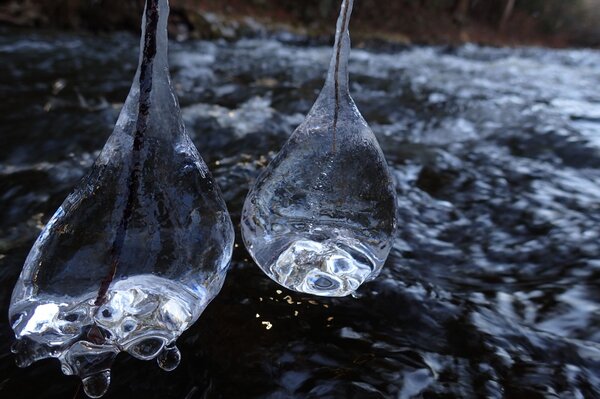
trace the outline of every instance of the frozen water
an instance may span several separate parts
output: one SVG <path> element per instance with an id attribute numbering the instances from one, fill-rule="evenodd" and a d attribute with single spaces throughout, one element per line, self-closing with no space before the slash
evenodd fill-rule
<path id="1" fill-rule="evenodd" d="M 304 122 L 296 129 L 280 152 L 257 180 L 245 202 L 242 219 L 242 232 L 244 241 L 253 258 L 269 277 L 284 286 L 297 291 L 324 296 L 343 296 L 351 294 L 364 282 L 375 278 L 379 273 L 390 251 L 395 224 L 395 187 L 385 159 L 375 137 L 358 110 L 349 93 L 347 67 L 350 45 L 348 28 L 353 1 L 344 0 L 338 22 L 334 51 L 325 85 Z"/>
<path id="2" fill-rule="evenodd" d="M 13 348 L 19 366 L 26 366 L 37 360 L 50 357 L 60 359 L 63 373 L 81 376 L 85 392 L 92 397 L 103 396 L 110 382 L 110 367 L 115 356 L 122 350 L 141 360 L 156 359 L 164 370 L 173 370 L 179 362 L 180 354 L 173 342 L 195 321 L 221 288 L 231 258 L 234 236 L 232 223 L 219 190 L 184 128 L 178 103 L 170 83 L 167 61 L 167 34 L 168 0 L 147 0 L 144 16 L 140 62 L 132 87 L 112 135 L 88 175 L 58 209 L 33 246 L 13 293 L 10 310 L 10 321 L 17 339 Z"/>

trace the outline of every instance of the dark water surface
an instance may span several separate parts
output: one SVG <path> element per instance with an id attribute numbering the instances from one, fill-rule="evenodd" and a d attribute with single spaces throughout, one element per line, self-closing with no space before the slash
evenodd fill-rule
<path id="1" fill-rule="evenodd" d="M 380 278 L 360 289 L 359 298 L 325 299 L 290 292 L 274 284 L 249 260 L 239 238 L 229 276 L 220 295 L 179 341 L 183 362 L 172 374 L 159 370 L 155 363 L 118 356 L 109 398 L 600 398 L 600 52 L 586 50 L 498 49 L 466 46 L 457 48 L 416 48 L 384 53 L 355 50 L 351 57 L 351 90 L 358 105 L 378 137 L 396 179 L 399 201 L 399 229 L 392 253 Z M 109 135 L 132 80 L 137 60 L 137 38 L 119 34 L 101 37 L 3 30 L 0 36 L 0 316 L 0 398 L 73 398 L 78 388 L 78 379 L 61 375 L 57 361 L 46 360 L 18 370 L 9 349 L 13 334 L 6 320 L 10 295 L 24 260 L 40 229 L 90 166 Z M 171 67 L 189 133 L 220 183 L 236 226 L 249 185 L 304 117 L 322 85 L 331 50 L 325 47 L 303 47 L 262 39 L 236 42 L 194 42 L 171 45 Z"/>

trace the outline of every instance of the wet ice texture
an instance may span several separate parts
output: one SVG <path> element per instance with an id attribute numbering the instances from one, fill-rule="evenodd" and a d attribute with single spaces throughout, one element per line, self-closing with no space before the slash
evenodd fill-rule
<path id="1" fill-rule="evenodd" d="M 297 291 L 324 296 L 344 296 L 352 293 L 364 282 L 374 278 L 378 275 L 389 253 L 395 224 L 395 189 L 386 161 L 375 137 L 358 110 L 349 93 L 347 65 L 350 46 L 348 27 L 353 1 L 344 0 L 339 18 L 334 52 L 325 86 L 305 120 L 296 130 L 270 165 L 258 178 L 245 203 L 242 219 L 242 234 L 247 247 L 253 258 L 269 277 L 284 286 Z"/>
<path id="2" fill-rule="evenodd" d="M 206 166 L 185 131 L 178 104 L 170 83 L 167 62 L 167 33 L 168 1 L 147 0 L 144 17 L 140 63 L 134 82 L 113 133 L 90 172 L 56 212 L 33 246 L 13 293 L 10 310 L 10 321 L 17 339 L 13 349 L 20 367 L 47 357 L 59 358 L 64 374 L 75 374 L 82 378 L 85 391 L 89 396 L 98 397 L 105 393 L 110 381 L 110 367 L 115 356 L 122 350 L 143 361 L 156 358 L 161 368 L 171 370 L 177 366 L 180 355 L 174 343 L 181 333 L 198 319 L 203 310 L 221 288 L 231 256 L 233 244 L 233 227 L 221 195 Z"/>

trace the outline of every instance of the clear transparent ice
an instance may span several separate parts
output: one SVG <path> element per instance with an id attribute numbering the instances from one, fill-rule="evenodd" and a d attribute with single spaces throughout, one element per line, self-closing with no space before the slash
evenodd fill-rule
<path id="1" fill-rule="evenodd" d="M 289 289 L 322 296 L 345 296 L 351 294 L 364 282 L 375 278 L 379 273 L 390 251 L 396 224 L 395 212 L 396 196 L 393 180 L 378 142 L 349 94 L 347 65 L 350 47 L 348 26 L 353 4 L 353 0 L 344 0 L 338 20 L 334 52 L 326 82 L 318 98 L 303 123 L 295 130 L 279 153 L 257 179 L 245 202 L 242 217 L 242 235 L 246 246 L 255 261 L 270 278 Z"/>
<path id="2" fill-rule="evenodd" d="M 38 360 L 50 357 L 59 359 L 64 374 L 80 376 L 87 396 L 101 397 L 109 387 L 111 365 L 117 353 L 124 351 L 139 359 L 148 360 L 156 358 L 160 368 L 171 370 L 178 366 L 180 355 L 174 342 L 198 317 L 221 289 L 231 257 L 234 239 L 233 227 L 220 191 L 184 128 L 178 103 L 170 82 L 167 60 L 167 22 L 169 9 L 167 0 L 147 0 L 143 19 L 140 62 L 132 87 L 112 134 L 89 174 L 59 208 L 42 232 L 28 256 L 12 295 L 9 318 L 17 339 L 13 347 L 19 366 L 26 366 Z"/>

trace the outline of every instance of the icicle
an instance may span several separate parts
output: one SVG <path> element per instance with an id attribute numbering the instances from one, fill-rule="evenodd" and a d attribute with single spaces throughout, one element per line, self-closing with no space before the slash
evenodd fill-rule
<path id="1" fill-rule="evenodd" d="M 112 134 L 89 174 L 59 208 L 34 244 L 13 293 L 10 309 L 10 318 L 17 340 L 13 348 L 19 365 L 26 366 L 37 360 L 52 357 L 60 359 L 64 373 L 78 375 L 88 396 L 101 397 L 110 384 L 110 370 L 114 357 L 122 350 L 142 360 L 156 359 L 164 370 L 173 370 L 179 362 L 180 354 L 174 343 L 184 330 L 194 323 L 208 304 L 220 290 L 231 258 L 234 238 L 233 227 L 219 190 L 184 128 L 177 99 L 170 82 L 167 59 L 167 34 L 168 0 L 147 0 L 143 19 L 140 61 L 132 87 Z"/>
<path id="2" fill-rule="evenodd" d="M 350 96 L 348 85 L 348 61 L 351 45 L 350 46 L 349 24 L 353 6 L 354 0 L 343 1 L 337 24 L 333 55 L 331 61 L 326 81 L 325 87 L 323 91 L 326 95 L 334 98 L 335 104 L 333 119 L 333 127 L 332 150 L 335 152 L 337 130 L 341 102 Z"/>
<path id="3" fill-rule="evenodd" d="M 390 251 L 395 227 L 395 188 L 383 154 L 372 132 L 356 107 L 349 93 L 347 68 L 350 46 L 348 27 L 353 4 L 353 0 L 344 0 L 340 11 L 333 54 L 325 86 L 305 120 L 291 136 L 278 155 L 258 178 L 245 203 L 242 218 L 242 232 L 244 241 L 252 257 L 268 276 L 285 287 L 302 292 L 326 296 L 343 296 L 351 294 L 364 282 L 375 278 L 379 273 Z"/>

